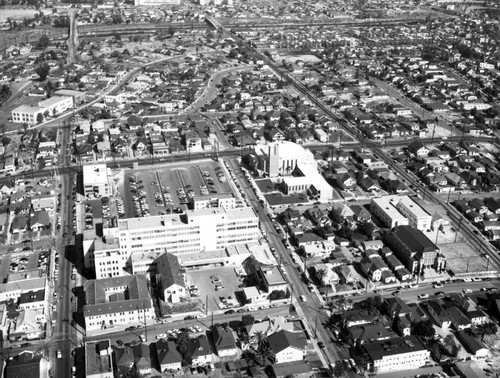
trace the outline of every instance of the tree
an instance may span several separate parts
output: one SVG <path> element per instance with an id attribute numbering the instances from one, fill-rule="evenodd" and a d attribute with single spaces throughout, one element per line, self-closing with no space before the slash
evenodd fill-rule
<path id="1" fill-rule="evenodd" d="M 256 350 L 260 348 L 263 344 L 263 343 L 267 341 L 267 337 L 265 333 L 262 331 L 256 331 L 255 333 L 251 335 L 250 339 L 250 343 L 254 350 L 255 349 Z"/>
<path id="2" fill-rule="evenodd" d="M 44 118 L 42 114 L 43 113 L 38 113 L 37 116 L 36 120 L 38 124 L 42 123 Z"/>
<path id="3" fill-rule="evenodd" d="M 34 69 L 35 73 L 39 76 L 40 81 L 44 81 L 47 77 L 49 73 L 50 69 L 49 65 L 45 62 L 44 62 L 40 64 Z"/>
<path id="4" fill-rule="evenodd" d="M 171 25 L 170 25 L 167 31 L 167 32 L 171 38 L 172 37 L 173 37 L 176 31 L 174 27 Z"/>
<path id="5" fill-rule="evenodd" d="M 287 298 L 287 295 L 285 291 L 281 290 L 274 290 L 269 294 L 268 299 L 272 301 L 274 300 L 278 300 Z"/>
<path id="6" fill-rule="evenodd" d="M 246 314 L 242 316 L 242 325 L 245 326 L 249 325 L 254 324 L 255 318 L 251 315 L 250 314 Z"/>
<path id="7" fill-rule="evenodd" d="M 454 337 L 452 334 L 448 334 L 444 339 L 442 344 L 443 348 L 443 352 L 452 357 L 456 357 L 458 355 L 459 347 L 456 342 Z"/>
<path id="8" fill-rule="evenodd" d="M 375 229 L 375 225 L 370 221 L 365 221 L 360 228 L 360 231 L 362 231 L 362 233 L 370 238 L 371 238 Z"/>
<path id="9" fill-rule="evenodd" d="M 180 334 L 178 339 L 177 348 L 178 352 L 182 355 L 186 364 L 190 364 L 191 358 L 190 350 L 189 345 L 189 336 L 188 332 L 185 331 Z"/>
<path id="10" fill-rule="evenodd" d="M 425 339 L 429 339 L 433 337 L 435 333 L 435 330 L 431 321 L 429 320 L 424 320 L 415 324 L 413 327 L 412 333 L 417 336 L 423 337 Z"/>
<path id="11" fill-rule="evenodd" d="M 316 276 L 321 285 L 323 285 L 323 280 L 327 274 L 326 270 L 322 268 L 316 271 Z"/>
<path id="12" fill-rule="evenodd" d="M 40 49 L 44 49 L 48 47 L 50 43 L 50 41 L 49 37 L 45 34 L 44 34 L 42 35 L 41 35 L 38 42 L 38 46 Z"/>
<path id="13" fill-rule="evenodd" d="M 256 362 L 261 366 L 265 366 L 269 363 L 273 364 L 276 362 L 276 358 L 275 354 L 266 339 L 266 343 L 265 343 L 257 350 L 255 355 L 256 359 Z"/>

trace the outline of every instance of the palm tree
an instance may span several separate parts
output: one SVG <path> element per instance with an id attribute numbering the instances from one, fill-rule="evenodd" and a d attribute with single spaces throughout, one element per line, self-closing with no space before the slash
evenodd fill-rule
<path id="1" fill-rule="evenodd" d="M 319 281 L 322 287 L 323 285 L 324 287 L 323 279 L 326 277 L 327 273 L 325 269 L 323 268 L 316 270 L 316 276 Z"/>
<path id="2" fill-rule="evenodd" d="M 272 364 L 276 363 L 276 357 L 273 351 L 270 346 L 267 342 L 267 339 L 266 342 L 257 350 L 255 355 L 256 361 L 260 366 L 265 366 L 268 362 Z"/>
<path id="3" fill-rule="evenodd" d="M 252 346 L 254 350 L 259 350 L 266 342 L 267 344 L 267 338 L 266 334 L 262 331 L 257 331 L 251 336 L 250 341 L 250 343 Z"/>

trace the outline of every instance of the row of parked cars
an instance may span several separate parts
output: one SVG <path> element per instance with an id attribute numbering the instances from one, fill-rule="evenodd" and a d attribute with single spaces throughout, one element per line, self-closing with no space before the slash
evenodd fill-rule
<path id="1" fill-rule="evenodd" d="M 197 325 L 179 329 L 175 329 L 167 330 L 163 333 L 156 335 L 156 338 L 159 339 L 171 337 L 176 337 L 180 335 L 180 334 L 184 332 L 193 333 L 197 333 L 202 332 L 202 328 Z"/>

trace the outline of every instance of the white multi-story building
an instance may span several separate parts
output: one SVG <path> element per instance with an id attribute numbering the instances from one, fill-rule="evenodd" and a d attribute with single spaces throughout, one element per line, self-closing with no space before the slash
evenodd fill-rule
<path id="1" fill-rule="evenodd" d="M 393 196 L 384 196 L 377 198 L 372 198 L 370 209 L 371 213 L 381 220 L 385 227 L 392 228 L 402 225 L 408 225 L 409 223 L 408 219 L 402 214 L 398 210 L 393 204 Z"/>
<path id="2" fill-rule="evenodd" d="M 96 278 L 104 278 L 120 276 L 124 274 L 123 268 L 127 265 L 131 267 L 133 274 L 147 274 L 155 271 L 156 261 L 160 255 L 166 252 L 176 255 L 190 256 L 206 252 L 207 256 L 211 256 L 208 252 L 221 251 L 233 246 L 257 242 L 259 237 L 259 219 L 251 207 L 243 208 L 227 209 L 222 207 L 214 209 L 207 209 L 189 210 L 185 213 L 118 220 L 118 227 L 103 229 L 104 238 L 91 238 L 83 241 L 83 250 L 85 267 L 95 270 Z"/>
<path id="3" fill-rule="evenodd" d="M 319 172 L 317 163 L 312 152 L 295 143 L 286 141 L 275 142 L 260 146 L 256 146 L 253 153 L 255 158 L 253 161 L 254 169 L 261 174 L 266 174 L 277 183 L 282 183 L 287 194 L 298 193 L 306 193 L 314 197 L 319 201 L 326 202 L 333 198 L 333 189 L 330 185 Z"/>
<path id="4" fill-rule="evenodd" d="M 40 114 L 43 118 L 43 114 L 46 109 L 36 106 L 22 105 L 17 107 L 11 111 L 12 122 L 17 123 L 25 123 L 29 125 L 36 125 L 38 117 Z"/>
<path id="5" fill-rule="evenodd" d="M 118 222 L 119 243 L 122 255 L 127 257 L 137 253 L 164 251 L 177 255 L 195 252 L 219 250 L 231 245 L 251 243 L 258 241 L 258 232 L 259 220 L 252 207 L 245 208 L 225 209 L 226 208 L 190 210 L 183 214 L 177 214 L 125 219 Z"/>
<path id="6" fill-rule="evenodd" d="M 392 371 L 416 369 L 425 365 L 430 358 L 430 353 L 423 345 L 417 337 L 411 336 L 393 338 L 386 340 L 362 344 L 369 361 L 368 370 L 379 373 Z"/>
<path id="7" fill-rule="evenodd" d="M 51 116 L 60 114 L 67 110 L 72 108 L 74 103 L 73 101 L 73 97 L 65 96 L 54 96 L 44 100 L 38 102 L 38 106 L 45 109 L 49 114 Z"/>
<path id="8" fill-rule="evenodd" d="M 107 196 L 111 194 L 111 190 L 110 179 L 108 174 L 108 170 L 106 164 L 97 164 L 93 165 L 85 165 L 83 168 L 83 172 L 84 194 L 88 197 L 98 197 Z"/>
<path id="9" fill-rule="evenodd" d="M 193 209 L 195 210 L 208 208 L 223 207 L 227 209 L 233 209 L 236 205 L 236 201 L 234 196 L 230 193 L 223 193 L 221 194 L 214 194 L 216 195 L 211 194 L 202 196 L 196 196 L 192 198 Z"/>
<path id="10" fill-rule="evenodd" d="M 396 208 L 408 219 L 410 226 L 418 229 L 424 231 L 430 229 L 432 221 L 432 216 L 429 214 L 419 205 L 412 199 L 406 195 L 404 196 L 396 196 L 395 203 Z"/>
<path id="11" fill-rule="evenodd" d="M 149 293 L 146 276 L 141 275 L 131 275 L 127 276 L 85 281 L 84 290 L 86 298 L 86 304 L 83 309 L 86 331 L 104 329 L 119 324 L 126 324 L 143 323 L 148 320 L 156 318 Z"/>
<path id="12" fill-rule="evenodd" d="M 378 198 L 372 198 L 370 210 L 376 216 L 383 222 L 386 227 L 392 228 L 403 225 L 409 225 L 412 227 L 425 231 L 431 227 L 432 217 L 424 209 L 408 196 L 389 195 Z"/>

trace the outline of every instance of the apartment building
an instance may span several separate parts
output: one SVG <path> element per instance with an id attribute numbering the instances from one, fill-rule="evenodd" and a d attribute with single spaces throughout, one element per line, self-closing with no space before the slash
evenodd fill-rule
<path id="1" fill-rule="evenodd" d="M 430 352 L 426 349 L 418 338 L 414 336 L 408 336 L 404 337 L 399 337 L 386 340 L 372 342 L 363 344 L 365 354 L 368 359 L 368 370 L 379 373 L 383 373 L 392 371 L 416 369 L 425 365 L 430 358 Z"/>
<path id="2" fill-rule="evenodd" d="M 147 278 L 143 275 L 133 275 L 129 276 L 125 276 L 86 281 L 84 285 L 85 298 L 86 303 L 83 309 L 86 331 L 98 330 L 108 328 L 118 324 L 126 324 L 143 323 L 149 319 L 154 319 L 155 315 L 150 296 L 147 284 Z"/>

